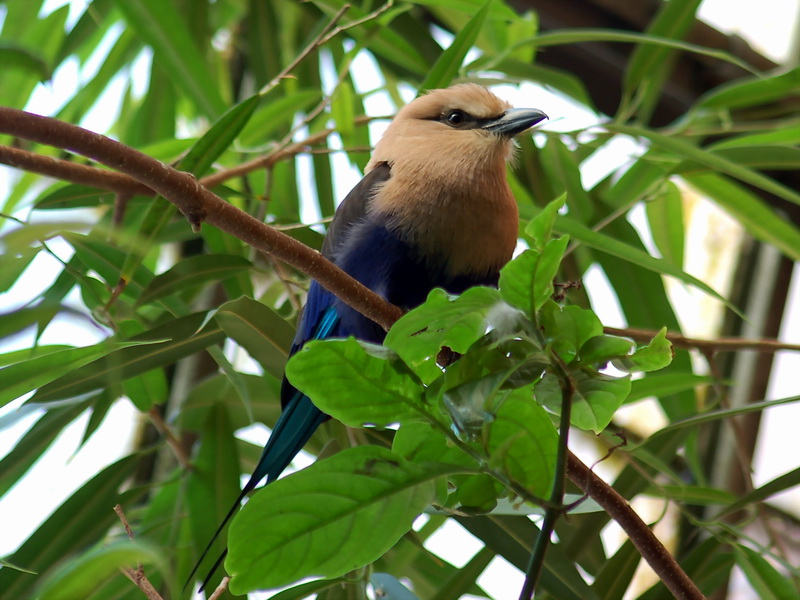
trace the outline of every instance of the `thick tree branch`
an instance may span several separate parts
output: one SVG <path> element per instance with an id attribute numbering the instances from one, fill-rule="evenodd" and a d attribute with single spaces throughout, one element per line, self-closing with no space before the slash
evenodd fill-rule
<path id="1" fill-rule="evenodd" d="M 203 186 L 192 175 L 177 171 L 162 163 L 109 138 L 57 120 L 0 106 L 0 132 L 32 141 L 73 151 L 126 174 L 164 197 L 178 207 L 196 230 L 204 220 L 258 249 L 266 252 L 306 273 L 361 313 L 388 329 L 403 312 L 354 280 L 316 252 L 230 205 Z M 571 453 L 568 459 L 567 474 L 585 493 L 596 501 L 621 525 L 639 551 L 677 598 L 698 599 L 703 597 L 665 548 L 623 498 Z"/>
<path id="2" fill-rule="evenodd" d="M 567 475 L 583 492 L 603 508 L 607 514 L 619 524 L 627 534 L 634 545 L 675 598 L 690 600 L 701 600 L 705 597 L 650 529 L 641 519 L 624 498 L 598 476 L 574 454 L 569 453 L 567 467 Z"/>
<path id="3" fill-rule="evenodd" d="M 0 107 L 0 132 L 32 141 L 73 151 L 133 177 L 177 206 L 196 230 L 206 222 L 234 236 L 257 249 L 270 254 L 304 272 L 360 312 L 387 329 L 403 312 L 350 277 L 320 254 L 229 204 L 202 185 L 190 174 L 178 171 L 163 163 L 109 138 L 57 120 L 6 107 Z"/>

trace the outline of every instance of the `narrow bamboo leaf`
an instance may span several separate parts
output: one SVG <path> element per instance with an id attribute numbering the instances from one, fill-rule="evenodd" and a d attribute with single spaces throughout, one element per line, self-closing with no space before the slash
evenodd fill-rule
<path id="1" fill-rule="evenodd" d="M 434 498 L 435 480 L 448 472 L 441 466 L 424 468 L 408 462 L 387 450 L 372 446 L 364 446 L 349 449 L 271 484 L 251 498 L 232 523 L 229 536 L 229 553 L 225 568 L 232 576 L 230 589 L 236 595 L 258 588 L 274 588 L 311 576 L 336 577 L 376 560 L 411 528 L 412 522 Z"/>
<path id="2" fill-rule="evenodd" d="M 737 511 L 751 504 L 765 500 L 770 497 L 787 489 L 800 485 L 800 468 L 797 468 L 769 482 L 747 494 L 724 508 L 716 517 L 717 519 Z"/>
<path id="3" fill-rule="evenodd" d="M 467 53 L 473 46 L 477 37 L 481 30 L 493 0 L 487 0 L 483 6 L 458 33 L 451 44 L 442 54 L 428 72 L 427 76 L 419 87 L 420 93 L 434 89 L 444 88 L 450 85 L 457 74 Z"/>
<path id="4" fill-rule="evenodd" d="M 454 351 L 463 353 L 486 332 L 488 326 L 514 310 L 503 303 L 497 290 L 476 286 L 455 299 L 440 289 L 434 289 L 429 295 L 425 303 L 400 318 L 390 330 L 385 340 L 385 345 L 394 350 L 415 373 L 427 384 L 442 375 L 436 363 L 436 357 L 443 346 L 447 346 Z"/>
<path id="5" fill-rule="evenodd" d="M 49 192 L 39 197 L 34 204 L 35 210 L 61 210 L 75 208 L 94 207 L 104 205 L 110 205 L 113 201 L 114 195 L 110 192 L 106 192 L 93 187 L 76 184 L 60 184 Z"/>
<path id="6" fill-rule="evenodd" d="M 601 598 L 605 600 L 621 600 L 629 587 L 639 563 L 643 559 L 629 539 L 622 546 L 604 565 L 592 585 L 592 589 Z"/>
<path id="7" fill-rule="evenodd" d="M 728 301 L 704 282 L 686 273 L 674 265 L 662 259 L 656 258 L 639 249 L 604 234 L 596 232 L 568 217 L 559 217 L 556 222 L 556 230 L 569 235 L 571 239 L 582 243 L 590 247 L 662 275 L 670 275 L 709 294 L 722 302 L 732 310 L 739 312 Z"/>
<path id="8" fill-rule="evenodd" d="M 73 370 L 39 389 L 31 401 L 46 402 L 72 397 L 106 387 L 111 384 L 118 384 L 127 378 L 141 374 L 153 369 L 169 365 L 180 359 L 211 346 L 222 342 L 224 335 L 220 328 L 213 322 L 205 323 L 206 313 L 199 313 L 170 322 L 130 339 L 136 346 L 116 350 L 95 361 Z"/>
<path id="9" fill-rule="evenodd" d="M 728 110 L 769 103 L 800 91 L 800 67 L 796 67 L 790 70 L 768 77 L 758 74 L 757 76 L 735 81 L 713 89 L 698 101 L 697 107 L 724 109 Z"/>
<path id="10" fill-rule="evenodd" d="M 745 546 L 738 546 L 733 549 L 737 559 L 737 564 L 742 570 L 761 600 L 780 600 L 797 597 L 800 593 L 800 588 L 796 587 L 786 575 L 780 573 L 759 553 Z"/>
<path id="11" fill-rule="evenodd" d="M 254 95 L 228 109 L 201 138 L 195 143 L 190 151 L 180 162 L 178 168 L 192 173 L 198 178 L 206 174 L 217 158 L 227 150 L 248 122 L 260 102 L 260 95 Z"/>
<path id="12" fill-rule="evenodd" d="M 700 486 L 657 485 L 659 486 L 653 486 L 644 492 L 644 494 L 661 498 L 667 498 L 678 502 L 695 505 L 716 505 L 732 503 L 735 498 L 733 494 L 724 490 Z"/>
<path id="13" fill-rule="evenodd" d="M 277 379 L 282 378 L 288 355 L 293 342 L 294 330 L 283 318 L 265 305 L 250 298 L 243 297 L 224 304 L 215 313 L 215 318 L 228 337 L 232 338 L 246 350 L 270 374 Z"/>
<path id="14" fill-rule="evenodd" d="M 380 346 L 359 342 L 350 337 L 346 340 L 328 340 L 308 343 L 287 363 L 286 374 L 292 384 L 308 395 L 322 411 L 351 427 L 362 427 L 368 424 L 379 427 L 385 427 L 393 423 L 415 422 L 432 419 L 427 414 L 431 411 L 422 401 L 422 391 L 417 381 L 407 373 L 402 372 L 401 367 L 390 351 Z"/>
<path id="15" fill-rule="evenodd" d="M 734 136 L 713 144 L 710 148 L 716 150 L 726 148 L 745 147 L 749 146 L 780 145 L 795 146 L 800 144 L 800 125 L 794 125 L 772 130 L 766 130 L 762 132 L 744 135 Z"/>
<path id="16" fill-rule="evenodd" d="M 800 204 L 800 193 L 793 190 L 760 173 L 731 161 L 716 153 L 699 148 L 691 143 L 673 136 L 667 136 L 648 129 L 618 124 L 609 124 L 605 127 L 610 131 L 647 139 L 655 146 L 689 160 L 694 161 L 713 170 L 718 171 L 757 187 L 795 204 Z"/>
<path id="17" fill-rule="evenodd" d="M 649 226 L 656 246 L 664 259 L 683 270 L 684 252 L 684 231 L 683 204 L 680 190 L 672 181 L 666 181 L 662 193 L 652 200 L 645 203 L 645 207 Z"/>
<path id="18" fill-rule="evenodd" d="M 346 576 L 341 578 L 327 579 L 323 579 L 307 582 L 290 588 L 272 596 L 270 600 L 303 600 L 307 598 L 312 594 L 317 593 L 334 588 L 339 588 L 344 584 L 350 582 Z"/>
<path id="19" fill-rule="evenodd" d="M 120 347 L 117 343 L 108 341 L 82 348 L 70 348 L 38 356 L 34 358 L 8 366 L 0 371 L 0 406 L 4 405 L 13 400 L 29 392 L 47 385 L 65 375 L 71 373 L 94 360 L 112 352 Z"/>
<path id="20" fill-rule="evenodd" d="M 270 139 L 277 132 L 284 128 L 288 131 L 291 126 L 295 114 L 299 111 L 306 111 L 321 100 L 320 90 L 309 89 L 289 93 L 283 97 L 273 98 L 271 94 L 267 96 L 244 127 L 239 138 L 241 144 L 248 146 L 262 145 Z"/>
<path id="21" fill-rule="evenodd" d="M 27 71 L 36 76 L 40 81 L 44 81 L 50 78 L 50 74 L 48 66 L 45 60 L 27 48 L 10 43 L 0 43 L 0 60 L 6 69 L 12 70 L 16 69 L 20 70 Z"/>
<path id="22" fill-rule="evenodd" d="M 167 271 L 154 277 L 138 297 L 136 303 L 140 305 L 150 303 L 169 295 L 187 290 L 207 283 L 220 281 L 246 271 L 253 266 L 251 262 L 239 256 L 225 255 L 204 254 L 183 259 Z"/>
<path id="23" fill-rule="evenodd" d="M 675 56 L 675 51 L 662 46 L 642 43 L 635 49 L 628 63 L 625 75 L 624 88 L 629 97 L 636 95 L 639 103 L 639 113 L 644 121 L 648 120 L 655 106 L 662 94 L 664 83 L 672 72 L 670 61 Z M 647 26 L 646 35 L 679 40 L 683 38 L 695 23 L 695 15 L 702 0 L 690 0 L 681 2 L 667 3 L 660 5 L 657 15 Z"/>
<path id="24" fill-rule="evenodd" d="M 137 568 L 137 564 L 141 566 L 165 563 L 165 558 L 156 546 L 140 541 L 121 539 L 96 548 L 61 565 L 42 581 L 39 593 L 41 598 L 52 600 L 73 600 L 77 598 L 84 598 L 94 591 L 98 583 L 113 575 L 119 575 L 119 568 Z"/>
<path id="25" fill-rule="evenodd" d="M 56 408 L 46 412 L 15 445 L 11 451 L 0 460 L 0 472 L 4 473 L 0 480 L 0 498 L 4 495 L 28 470 L 43 454 L 65 427 L 79 416 L 88 407 L 88 401 L 75 405 Z"/>
<path id="26" fill-rule="evenodd" d="M 127 457 L 106 468 L 85 484 L 60 506 L 23 544 L 9 559 L 14 563 L 43 575 L 55 564 L 74 552 L 98 542 L 118 519 L 112 508 L 120 499 L 119 488 L 132 474 L 139 462 L 137 457 Z M 24 598 L 39 580 L 24 573 L 3 569 L 0 572 L 0 590 L 14 598 Z M 128 497 L 130 501 L 137 499 L 136 495 Z"/>
<path id="27" fill-rule="evenodd" d="M 662 398 L 682 391 L 691 390 L 697 387 L 713 383 L 713 378 L 686 373 L 653 374 L 633 381 L 631 391 L 625 403 L 629 403 L 649 397 Z"/>
<path id="28" fill-rule="evenodd" d="M 611 29 L 602 29 L 587 28 L 583 29 L 564 29 L 553 32 L 543 33 L 520 44 L 531 44 L 537 47 L 543 47 L 590 42 L 614 42 L 646 44 L 683 51 L 694 54 L 706 56 L 733 64 L 750 73 L 755 73 L 753 67 L 743 60 L 727 52 L 716 50 L 712 50 L 706 47 L 653 35 L 627 32 Z"/>
<path id="29" fill-rule="evenodd" d="M 213 118 L 222 113 L 225 107 L 224 103 L 206 65 L 202 59 L 205 53 L 200 52 L 192 40 L 185 22 L 177 11 L 172 1 L 154 0 L 117 0 L 115 4 L 124 15 L 128 23 L 146 43 L 153 47 L 155 54 L 160 56 L 167 70 L 174 76 L 176 83 L 191 98 L 198 109 L 207 116 Z"/>
<path id="30" fill-rule="evenodd" d="M 222 521 L 240 490 L 239 483 L 241 471 L 234 433 L 226 407 L 220 403 L 214 403 L 208 414 L 202 434 L 200 446 L 186 483 L 186 501 L 196 558 L 201 553 Z M 217 540 L 212 550 L 199 570 L 202 573 L 208 572 L 217 556 L 225 547 L 226 536 L 224 531 Z M 213 581 L 211 589 L 215 588 L 219 581 Z M 218 573 L 217 579 L 223 575 Z"/>
<path id="31" fill-rule="evenodd" d="M 713 146 L 709 148 L 717 155 L 732 162 L 740 165 L 762 170 L 800 170 L 800 148 L 777 144 L 759 145 L 720 147 Z M 683 163 L 676 168 L 675 173 L 681 173 L 691 172 L 697 168 L 691 163 Z"/>
<path id="32" fill-rule="evenodd" d="M 687 175 L 683 178 L 694 188 L 701 192 L 741 222 L 752 235 L 762 241 L 773 245 L 794 260 L 800 260 L 800 230 L 785 218 L 779 215 L 760 198 L 742 186 L 718 174 L 708 173 L 709 174 Z"/>
<path id="33" fill-rule="evenodd" d="M 98 44 L 111 24 L 107 18 L 113 7 L 113 0 L 94 0 L 89 8 L 89 5 L 78 21 L 65 36 L 54 63 L 59 64 L 72 54 L 80 52 L 84 57 L 88 57 L 90 50 L 96 49 L 96 45 L 90 43 L 94 40 Z M 85 44 L 88 48 L 82 48 Z"/>
<path id="34" fill-rule="evenodd" d="M 546 164 L 552 165 L 552 179 L 557 182 L 555 185 L 565 191 L 572 216 L 583 223 L 592 223 L 595 212 L 594 203 L 583 187 L 579 165 L 574 152 L 569 150 L 558 135 L 548 136 L 547 143 L 543 149 L 546 155 L 550 159 Z"/>

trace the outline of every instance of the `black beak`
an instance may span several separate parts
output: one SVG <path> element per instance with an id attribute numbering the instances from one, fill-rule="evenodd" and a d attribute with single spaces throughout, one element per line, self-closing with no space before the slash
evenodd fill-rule
<path id="1" fill-rule="evenodd" d="M 499 134 L 511 137 L 521 133 L 540 122 L 549 118 L 545 113 L 537 109 L 518 108 L 507 110 L 501 117 L 491 120 L 483 126 L 483 129 Z"/>

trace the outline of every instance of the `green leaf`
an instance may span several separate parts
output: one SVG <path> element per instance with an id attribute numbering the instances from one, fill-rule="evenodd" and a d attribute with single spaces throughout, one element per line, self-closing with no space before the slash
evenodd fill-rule
<path id="1" fill-rule="evenodd" d="M 384 344 L 396 352 L 424 383 L 428 384 L 441 376 L 441 371 L 436 363 L 436 358 L 443 345 L 456 352 L 465 353 L 473 343 L 483 336 L 489 325 L 501 325 L 512 309 L 503 303 L 497 290 L 483 287 L 473 287 L 458 297 L 452 297 L 440 289 L 433 289 L 424 304 L 407 313 L 396 322 L 387 335 Z"/>
<path id="2" fill-rule="evenodd" d="M 225 105 L 203 59 L 204 53 L 200 51 L 192 40 L 185 21 L 177 11 L 172 0 L 117 0 L 115 4 L 125 16 L 127 22 L 147 44 L 151 46 L 165 68 L 174 78 L 175 82 L 193 101 L 199 111 L 212 118 L 224 112 Z"/>
<path id="3" fill-rule="evenodd" d="M 76 396 L 109 386 L 117 385 L 124 380 L 157 368 L 172 364 L 178 360 L 215 344 L 221 343 L 224 338 L 222 331 L 214 322 L 205 323 L 206 313 L 198 313 L 175 320 L 129 339 L 135 346 L 116 350 L 90 363 L 69 372 L 40 388 L 33 398 L 33 402 L 48 402 Z"/>
<path id="4" fill-rule="evenodd" d="M 694 389 L 701 386 L 710 384 L 714 382 L 712 377 L 695 375 L 691 373 L 680 372 L 666 374 L 650 375 L 633 381 L 631 391 L 626 401 L 628 403 L 651 397 L 661 398 L 684 391 Z"/>
<path id="5" fill-rule="evenodd" d="M 163 273 L 154 277 L 137 298 L 136 304 L 141 305 L 153 302 L 169 295 L 185 291 L 206 283 L 220 281 L 246 271 L 252 267 L 252 263 L 242 257 L 229 255 L 203 254 L 184 258 L 170 269 Z"/>
<path id="6" fill-rule="evenodd" d="M 30 468 L 42 456 L 65 427 L 79 416 L 87 408 L 88 402 L 81 402 L 80 404 L 55 408 L 46 412 L 25 434 L 14 446 L 12 450 L 0 460 L 0 471 L 4 474 L 0 480 L 0 498 L 4 495 Z"/>
<path id="7" fill-rule="evenodd" d="M 165 558 L 156 546 L 145 542 L 122 539 L 94 549 L 73 559 L 60 566 L 43 581 L 38 596 L 50 600 L 70 600 L 87 597 L 97 586 L 101 582 L 113 575 L 119 575 L 119 568 L 129 568 L 134 569 L 141 565 L 165 564 Z"/>
<path id="8" fill-rule="evenodd" d="M 283 373 L 295 333 L 293 328 L 278 314 L 262 303 L 246 297 L 223 304 L 213 315 L 225 333 L 243 347 L 269 373 L 277 379 L 282 379 Z"/>
<path id="9" fill-rule="evenodd" d="M 713 89 L 700 99 L 697 104 L 698 107 L 729 110 L 770 103 L 788 96 L 800 92 L 800 66 L 795 68 L 766 78 L 761 74 L 732 82 Z"/>
<path id="10" fill-rule="evenodd" d="M 614 358 L 627 357 L 635 344 L 626 339 L 613 336 L 602 335 L 593 337 L 588 340 L 581 346 L 578 357 L 582 364 L 593 367 L 603 364 Z"/>
<path id="11" fill-rule="evenodd" d="M 754 170 L 731 161 L 713 152 L 699 148 L 691 143 L 674 136 L 668 136 L 643 128 L 617 124 L 608 124 L 606 127 L 609 131 L 647 139 L 655 146 L 685 159 L 697 162 L 713 171 L 718 171 L 752 185 L 795 204 L 800 204 L 800 193 L 787 187 L 771 178 L 761 174 Z"/>
<path id="12" fill-rule="evenodd" d="M 551 239 L 554 225 L 559 212 L 566 202 L 567 195 L 565 193 L 549 203 L 532 219 L 529 222 L 525 228 L 525 234 L 531 244 L 531 248 L 538 251 L 543 251 L 547 244 Z"/>
<path id="13" fill-rule="evenodd" d="M 529 387 L 515 390 L 504 399 L 495 414 L 495 418 L 488 428 L 488 448 L 492 463 L 500 465 L 510 478 L 518 482 L 535 495 L 544 497 L 552 487 L 558 441 L 558 435 L 552 421 L 543 408 L 534 401 Z"/>
<path id="14" fill-rule="evenodd" d="M 642 558 L 638 551 L 630 540 L 627 540 L 613 556 L 605 562 L 591 587 L 602 600 L 621 600 L 628 588 L 636 570 Z"/>
<path id="15" fill-rule="evenodd" d="M 291 358 L 286 368 L 286 374 L 291 383 L 310 397 L 320 410 L 351 427 L 362 427 L 368 424 L 379 427 L 385 427 L 391 424 L 428 420 L 429 408 L 423 403 L 422 390 L 417 381 L 404 370 L 390 351 L 383 347 L 365 343 L 351 338 L 344 340 L 326 340 L 309 342 Z"/>
<path id="16" fill-rule="evenodd" d="M 630 390 L 631 382 L 629 377 L 614 378 L 586 369 L 581 369 L 570 374 L 573 384 L 571 423 L 578 428 L 599 433 L 607 427 L 617 409 L 622 405 Z M 534 393 L 536 400 L 555 413 L 560 415 L 562 400 L 562 390 L 555 375 L 548 374 L 535 386 Z"/>
<path id="17" fill-rule="evenodd" d="M 539 316 L 539 323 L 548 343 L 567 365 L 574 360 L 579 351 L 588 340 L 602 334 L 603 330 L 602 325 L 597 317 L 592 311 L 572 305 L 561 307 L 554 302 L 550 301 L 544 306 Z"/>
<path id="18" fill-rule="evenodd" d="M 670 181 L 666 181 L 662 192 L 655 198 L 645 203 L 645 207 L 649 226 L 656 246 L 664 259 L 683 270 L 684 254 L 684 226 L 682 197 L 680 191 L 676 185 Z"/>
<path id="19" fill-rule="evenodd" d="M 221 403 L 215 402 L 209 412 L 202 432 L 201 443 L 186 482 L 185 498 L 195 552 L 194 556 L 198 557 L 211 539 L 218 526 L 223 520 L 240 491 L 239 480 L 241 471 L 239 459 L 236 448 L 236 440 L 226 407 Z M 226 537 L 224 530 L 200 567 L 199 573 L 208 572 L 219 554 L 224 550 Z M 216 581 L 210 588 L 216 587 Z"/>
<path id="20" fill-rule="evenodd" d="M 443 467 L 425 468 L 408 462 L 392 452 L 378 447 L 364 446 L 349 449 L 270 484 L 252 497 L 232 523 L 229 536 L 229 552 L 225 567 L 232 578 L 229 589 L 236 595 L 260 588 L 275 588 L 309 576 L 337 577 L 376 560 L 410 530 L 413 521 L 434 498 L 435 480 L 447 472 Z"/>
<path id="21" fill-rule="evenodd" d="M 499 287 L 501 297 L 507 302 L 523 311 L 532 318 L 539 309 L 552 297 L 554 289 L 553 281 L 558 271 L 569 241 L 568 235 L 548 242 L 541 253 L 533 250 L 527 250 L 508 264 L 501 270 Z"/>
<path id="22" fill-rule="evenodd" d="M 791 579 L 780 573 L 759 553 L 745 546 L 735 546 L 734 551 L 738 565 L 742 570 L 761 600 L 780 600 L 797 597 L 800 593 L 800 589 L 792 584 Z"/>
<path id="23" fill-rule="evenodd" d="M 671 342 L 666 337 L 667 330 L 665 326 L 656 335 L 648 345 L 639 347 L 632 355 L 623 357 L 613 361 L 614 366 L 621 370 L 628 372 L 642 371 L 647 372 L 658 370 L 664 368 L 670 364 L 674 355 Z"/>
<path id="24" fill-rule="evenodd" d="M 753 236 L 762 241 L 773 245 L 794 260 L 800 260 L 800 230 L 784 217 L 778 214 L 760 198 L 741 185 L 715 173 L 687 175 L 683 176 L 688 184 L 705 195 L 739 221 Z"/>
<path id="25" fill-rule="evenodd" d="M 717 515 L 715 515 L 715 519 L 719 519 L 726 515 L 733 513 L 751 504 L 765 500 L 770 497 L 783 491 L 800 485 L 800 468 L 796 468 L 752 491 L 728 505 Z"/>
<path id="26" fill-rule="evenodd" d="M 127 497 L 127 502 L 120 497 L 119 488 L 133 473 L 139 463 L 138 457 L 126 457 L 104 469 L 80 488 L 51 514 L 9 559 L 13 562 L 43 575 L 52 567 L 67 556 L 101 540 L 112 525 L 119 522 L 112 506 L 122 501 L 124 505 L 141 497 L 143 490 Z M 3 568 L 0 572 L 0 590 L 14 598 L 24 598 L 39 580 L 23 573 Z"/>
<path id="27" fill-rule="evenodd" d="M 493 0 L 487 0 L 483 6 L 458 33 L 451 44 L 442 54 L 429 71 L 419 88 L 420 93 L 434 89 L 444 88 L 450 85 L 457 74 L 467 53 L 473 46 L 477 37 L 481 30 Z"/>

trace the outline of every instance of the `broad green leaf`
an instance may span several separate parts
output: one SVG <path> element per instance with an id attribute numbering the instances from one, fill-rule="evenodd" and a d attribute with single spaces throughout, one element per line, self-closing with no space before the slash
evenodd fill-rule
<path id="1" fill-rule="evenodd" d="M 450 85 L 457 74 L 467 53 L 473 46 L 477 37 L 481 30 L 493 0 L 487 0 L 481 9 L 477 11 L 467 24 L 458 33 L 450 45 L 431 68 L 419 88 L 420 93 L 434 89 L 444 88 Z"/>
<path id="2" fill-rule="evenodd" d="M 507 475 L 537 496 L 543 497 L 552 489 L 558 440 L 558 435 L 548 414 L 533 399 L 530 388 L 516 389 L 504 399 L 495 413 L 494 418 L 488 428 L 487 444 L 492 463 L 500 465 Z"/>
<path id="3" fill-rule="evenodd" d="M 521 310 L 532 318 L 536 313 L 553 295 L 553 281 L 558 271 L 569 240 L 568 236 L 548 241 L 541 253 L 533 250 L 527 250 L 508 264 L 501 270 L 499 287 L 501 296 L 505 301 Z"/>
<path id="4" fill-rule="evenodd" d="M 202 57 L 204 53 L 199 50 L 191 38 L 185 22 L 177 11 L 172 0 L 117 0 L 115 4 L 124 15 L 128 24 L 146 43 L 150 45 L 163 62 L 164 67 L 172 74 L 176 83 L 193 101 L 199 111 L 212 118 L 224 112 L 225 105 Z"/>
<path id="5" fill-rule="evenodd" d="M 584 369 L 570 373 L 574 387 L 571 399 L 572 408 L 571 419 L 572 425 L 578 428 L 599 433 L 607 427 L 617 409 L 624 403 L 631 386 L 630 377 L 615 378 Z M 536 400 L 555 413 L 560 415 L 563 398 L 563 393 L 555 375 L 548 374 L 535 386 L 534 393 Z"/>
<path id="6" fill-rule="evenodd" d="M 572 305 L 562 307 L 549 300 L 542 310 L 539 316 L 539 323 L 547 342 L 565 363 L 569 364 L 574 360 L 579 351 L 588 340 L 602 334 L 602 325 L 596 315 L 591 311 Z"/>
<path id="7" fill-rule="evenodd" d="M 246 271 L 253 266 L 251 262 L 239 256 L 207 254 L 183 258 L 175 265 L 165 272 L 154 277 L 137 298 L 137 305 L 147 304 L 172 294 L 182 292 L 207 283 L 220 281 Z"/>
<path id="8" fill-rule="evenodd" d="M 635 345 L 627 339 L 613 336 L 602 335 L 593 337 L 586 341 L 580 348 L 578 356 L 579 361 L 583 364 L 591 367 L 602 366 L 612 359 L 628 356 Z"/>
<path id="9" fill-rule="evenodd" d="M 407 373 L 390 351 L 383 347 L 365 343 L 350 338 L 346 340 L 327 340 L 310 342 L 294 355 L 287 365 L 286 374 L 292 384 L 309 396 L 319 409 L 351 427 L 362 427 L 366 425 L 385 427 L 391 424 L 429 420 L 431 409 L 424 404 L 421 389 L 417 381 Z"/>
<path id="10" fill-rule="evenodd" d="M 269 307 L 250 298 L 244 297 L 224 304 L 214 313 L 214 317 L 228 337 L 232 338 L 246 350 L 270 374 L 277 379 L 282 379 L 287 358 L 292 345 L 295 332 L 289 324 Z"/>
<path id="11" fill-rule="evenodd" d="M 434 498 L 435 480 L 448 472 L 441 467 L 427 468 L 410 463 L 390 451 L 377 447 L 364 446 L 349 449 L 270 484 L 254 495 L 233 521 L 229 535 L 229 552 L 225 567 L 232 578 L 229 589 L 236 595 L 258 588 L 275 588 L 309 576 L 338 577 L 377 559 L 411 528 L 412 522 Z"/>
<path id="12" fill-rule="evenodd" d="M 40 597 L 50 600 L 70 600 L 87 597 L 96 588 L 98 583 L 114 575 L 119 575 L 119 568 L 135 569 L 140 566 L 165 563 L 165 558 L 157 547 L 146 542 L 121 539 L 94 549 L 71 560 L 55 569 L 42 583 L 39 591 Z"/>
<path id="13" fill-rule="evenodd" d="M 148 412 L 154 405 L 164 403 L 168 400 L 169 394 L 169 384 L 163 369 L 153 369 L 142 374 L 125 380 L 122 384 L 122 388 L 124 395 L 128 397 L 137 409 L 144 413 Z"/>
<path id="14" fill-rule="evenodd" d="M 426 385 L 441 376 L 441 371 L 436 363 L 436 358 L 443 345 L 456 352 L 465 353 L 472 344 L 485 334 L 487 327 L 504 321 L 512 309 L 503 303 L 497 290 L 483 287 L 473 287 L 458 297 L 452 297 L 439 288 L 431 291 L 425 303 L 404 315 L 396 322 L 387 335 L 385 345 L 395 351 Z"/>
<path id="15" fill-rule="evenodd" d="M 549 203 L 529 222 L 525 228 L 525 234 L 531 243 L 534 250 L 543 251 L 547 244 L 551 239 L 554 225 L 559 212 L 565 204 L 567 195 L 563 194 Z"/>
<path id="16" fill-rule="evenodd" d="M 649 344 L 640 347 L 631 355 L 616 359 L 612 363 L 619 369 L 628 372 L 634 372 L 638 371 L 647 372 L 659 370 L 667 366 L 671 363 L 673 356 L 673 352 L 672 345 L 666 337 L 666 328 L 662 328 L 650 342 Z"/>

